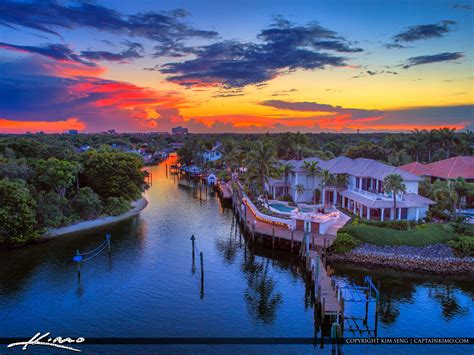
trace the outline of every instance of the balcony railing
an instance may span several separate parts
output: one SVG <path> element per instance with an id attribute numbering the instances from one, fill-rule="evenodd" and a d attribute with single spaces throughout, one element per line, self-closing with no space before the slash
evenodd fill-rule
<path id="1" fill-rule="evenodd" d="M 393 199 L 389 196 L 383 193 L 375 193 L 371 192 L 349 185 L 348 188 L 349 191 L 354 192 L 358 194 L 373 200 L 381 200 L 379 199 L 385 200 L 389 200 Z"/>

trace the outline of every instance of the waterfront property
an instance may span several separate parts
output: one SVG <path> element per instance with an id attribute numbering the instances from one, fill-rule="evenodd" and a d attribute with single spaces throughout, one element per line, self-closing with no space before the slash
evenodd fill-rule
<path id="1" fill-rule="evenodd" d="M 220 152 L 221 146 L 220 142 L 217 142 L 212 148 L 201 152 L 204 162 L 213 162 L 218 160 L 221 159 L 222 155 L 221 150 Z"/>
<path id="2" fill-rule="evenodd" d="M 462 178 L 469 183 L 474 183 L 474 156 L 458 156 L 428 164 L 424 164 L 417 162 L 413 162 L 399 167 L 400 169 L 413 174 L 430 178 L 432 182 L 437 179 L 446 180 Z"/>
<path id="3" fill-rule="evenodd" d="M 389 165 L 370 159 L 363 158 L 353 159 L 341 156 L 327 161 L 317 158 L 310 158 L 303 160 L 295 160 L 281 161 L 290 165 L 294 168 L 288 178 L 270 179 L 266 186 L 267 191 L 272 195 L 274 199 L 289 195 L 296 203 L 318 201 L 325 209 L 339 206 L 363 218 L 379 220 L 419 220 L 425 217 L 429 207 L 433 201 L 418 194 L 418 185 L 421 179 L 419 176 Z M 384 178 L 392 174 L 397 174 L 401 176 L 407 192 L 397 194 L 397 208 L 395 214 L 393 208 L 393 197 L 391 192 L 384 190 L 383 183 Z M 326 170 L 332 175 L 336 176 L 345 175 L 344 184 L 327 184 L 319 174 L 311 174 L 304 162 L 313 163 L 321 170 Z"/>

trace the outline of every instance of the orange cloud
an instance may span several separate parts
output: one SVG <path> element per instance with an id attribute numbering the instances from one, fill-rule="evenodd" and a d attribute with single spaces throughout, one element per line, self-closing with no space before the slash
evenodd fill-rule
<path id="1" fill-rule="evenodd" d="M 52 122 L 46 121 L 16 121 L 5 119 L 0 118 L 0 132 L 5 133 L 24 133 L 27 131 L 35 132 L 38 131 L 42 131 L 46 133 L 57 133 L 64 132 L 71 129 L 82 130 L 85 128 L 85 125 L 76 118 L 70 118 L 66 120 L 62 121 L 56 121 Z"/>

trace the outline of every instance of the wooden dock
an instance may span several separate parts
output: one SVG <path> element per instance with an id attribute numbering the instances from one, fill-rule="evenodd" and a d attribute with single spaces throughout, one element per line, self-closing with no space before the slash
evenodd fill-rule
<path id="1" fill-rule="evenodd" d="M 304 264 L 311 291 L 311 300 L 315 307 L 315 311 L 321 319 L 323 325 L 335 321 L 343 325 L 344 313 L 344 301 L 332 278 L 332 269 L 328 266 L 326 261 L 327 251 L 336 238 L 337 226 L 342 227 L 349 218 L 343 214 L 335 224 L 336 228 L 331 229 L 332 234 L 322 234 L 289 229 L 287 225 L 283 223 L 278 225 L 271 221 L 265 221 L 255 215 L 250 207 L 242 208 L 245 194 L 239 189 L 233 192 L 232 200 L 234 212 L 253 242 L 257 242 L 284 249 L 289 249 L 293 252 L 298 252 Z"/>
<path id="2" fill-rule="evenodd" d="M 224 183 L 219 182 L 218 185 L 218 190 L 220 195 L 222 199 L 228 200 L 232 199 L 233 193 L 232 187 L 230 182 L 222 182 Z"/>

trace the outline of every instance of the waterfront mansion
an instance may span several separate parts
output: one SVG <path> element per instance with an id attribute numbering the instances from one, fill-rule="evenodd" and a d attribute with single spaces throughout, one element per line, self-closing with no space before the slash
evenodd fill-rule
<path id="1" fill-rule="evenodd" d="M 293 171 L 285 179 L 284 175 L 279 179 L 270 179 L 266 187 L 268 193 L 275 199 L 284 196 L 289 196 L 297 203 L 322 203 L 326 209 L 338 206 L 362 217 L 367 219 L 384 220 L 419 220 L 425 217 L 430 204 L 435 204 L 432 200 L 418 195 L 418 185 L 421 178 L 416 175 L 395 167 L 370 159 L 363 158 L 353 159 L 343 156 L 325 161 L 318 158 L 309 158 L 302 160 L 280 161 L 292 165 Z M 327 170 L 333 175 L 347 175 L 345 186 L 323 186 L 321 176 L 310 176 L 304 162 L 316 162 L 320 170 Z M 405 193 L 397 195 L 397 211 L 393 212 L 393 198 L 390 192 L 384 191 L 383 184 L 384 177 L 391 174 L 398 174 L 403 178 L 406 189 Z"/>

